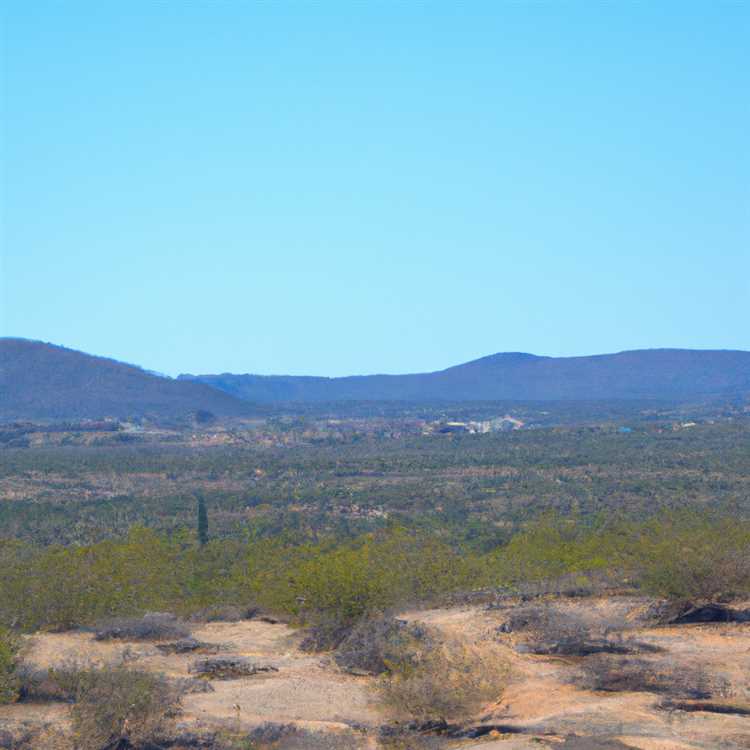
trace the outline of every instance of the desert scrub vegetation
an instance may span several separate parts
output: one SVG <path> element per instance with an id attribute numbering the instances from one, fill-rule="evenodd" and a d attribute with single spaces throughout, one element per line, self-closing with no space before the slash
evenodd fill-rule
<path id="1" fill-rule="evenodd" d="M 519 652 L 528 652 L 540 655 L 585 656 L 603 653 L 620 654 L 657 653 L 661 651 L 660 647 L 627 636 L 627 630 L 633 627 L 625 618 L 610 615 L 604 618 L 593 613 L 565 607 L 564 603 L 547 601 L 515 607 L 497 630 L 498 634 L 512 633 L 521 635 L 522 641 L 516 647 Z"/>
<path id="2" fill-rule="evenodd" d="M 79 690 L 87 676 L 100 667 L 92 662 L 74 658 L 69 658 L 54 667 L 44 669 L 22 660 L 17 667 L 17 672 L 19 688 L 19 700 L 26 702 L 60 702 L 73 703 L 79 694 Z"/>
<path id="3" fill-rule="evenodd" d="M 174 690 L 163 676 L 118 665 L 87 670 L 79 674 L 75 702 L 71 709 L 72 725 L 77 750 L 97 750 L 112 747 L 141 747 L 153 742 L 163 734 L 167 718 L 177 709 L 177 696 Z"/>
<path id="4" fill-rule="evenodd" d="M 728 688 L 728 683 L 719 676 L 711 674 L 700 666 L 679 664 L 668 660 L 657 661 L 604 654 L 599 654 L 583 659 L 576 682 L 579 686 L 591 690 L 610 692 L 650 692 L 677 698 L 704 699 L 723 694 Z"/>
<path id="5" fill-rule="evenodd" d="M 495 580 L 521 588 L 531 583 L 572 578 L 585 591 L 597 577 L 605 576 L 658 597 L 685 602 L 726 601 L 750 595 L 750 521 L 733 513 L 705 510 L 686 509 L 661 512 L 645 521 L 583 522 L 547 514 L 487 556 L 492 562 L 486 564 Z"/>
<path id="6" fill-rule="evenodd" d="M 217 657 L 200 659 L 192 663 L 189 668 L 189 672 L 202 679 L 219 680 L 235 679 L 264 673 L 277 672 L 277 667 L 257 664 L 244 657 L 226 656 Z"/>
<path id="7" fill-rule="evenodd" d="M 408 524 L 435 524 L 447 529 L 451 539 L 469 543 L 482 554 L 507 541 L 512 530 L 524 527 L 543 509 L 569 516 L 576 508 L 584 518 L 625 511 L 640 519 L 666 506 L 734 504 L 745 514 L 750 510 L 746 482 L 750 469 L 750 425 L 746 419 L 672 432 L 661 425 L 640 423 L 629 435 L 618 434 L 614 428 L 561 427 L 476 436 L 407 436 L 382 439 L 354 433 L 329 441 L 311 441 L 308 431 L 324 412 L 326 419 L 337 415 L 313 409 L 295 421 L 271 418 L 267 436 L 285 447 L 272 449 L 251 444 L 199 450 L 176 444 L 65 446 L 29 449 L 3 448 L 0 489 L 9 489 L 0 508 L 0 528 L 7 534 L 42 545 L 57 543 L 85 545 L 107 538 L 123 538 L 132 524 L 145 523 L 166 534 L 195 523 L 195 491 L 200 487 L 211 511 L 211 537 L 241 538 L 251 507 L 254 525 L 269 536 L 298 531 L 354 536 L 383 526 L 382 517 L 346 513 L 352 506 L 382 510 Z M 415 419 L 439 419 L 448 407 L 456 419 L 492 418 L 498 404 L 470 405 L 390 405 L 400 433 L 404 408 Z M 574 415 L 577 422 L 588 407 L 560 403 L 546 416 L 519 415 L 538 425 Z M 645 405 L 632 403 L 625 409 L 596 406 L 597 419 L 636 419 Z M 366 403 L 354 408 L 362 415 L 379 416 L 381 407 Z M 266 432 L 253 429 L 250 441 Z M 395 425 L 382 426 L 390 436 Z M 109 493 L 117 487 L 116 503 Z"/>
<path id="8" fill-rule="evenodd" d="M 269 609 L 289 613 L 303 621 L 314 622 L 329 620 L 344 624 L 352 624 L 368 613 L 383 610 L 403 602 L 425 600 L 446 592 L 472 586 L 482 564 L 478 557 L 463 554 L 438 537 L 394 527 L 375 534 L 367 534 L 347 543 L 328 542 L 289 549 L 275 559 L 274 564 L 256 568 L 258 575 L 251 584 L 255 600 Z"/>
<path id="9" fill-rule="evenodd" d="M 17 672 L 18 664 L 19 642 L 17 636 L 9 630 L 0 627 L 0 704 L 13 702 L 18 698 L 19 684 Z"/>
<path id="10" fill-rule="evenodd" d="M 548 581 L 572 580 L 573 590 L 589 591 L 591 580 L 609 580 L 659 596 L 684 601 L 727 599 L 750 594 L 750 522 L 732 515 L 670 511 L 645 522 L 589 522 L 547 515 L 521 530 L 507 542 L 486 552 L 458 543 L 441 527 L 418 529 L 393 525 L 354 537 L 318 536 L 304 541 L 285 535 L 214 540 L 199 546 L 189 530 L 167 536 L 142 527 L 133 527 L 125 538 L 81 546 L 32 547 L 13 541 L 0 542 L 0 625 L 27 632 L 41 629 L 60 630 L 93 625 L 109 619 L 139 617 L 148 612 L 172 612 L 183 618 L 228 607 L 274 613 L 297 623 L 328 627 L 340 641 L 361 618 L 410 603 L 438 601 L 449 593 L 496 587 L 518 591 Z"/>
<path id="11" fill-rule="evenodd" d="M 7 574 L 0 581 L 0 622 L 28 632 L 39 629 L 62 630 L 119 618 L 138 617 L 149 611 L 170 611 L 182 616 L 232 604 L 245 609 L 255 606 L 307 624 L 328 619 L 351 625 L 367 613 L 410 600 L 420 600 L 473 585 L 481 561 L 477 556 L 465 555 L 437 537 L 395 528 L 343 542 L 326 538 L 313 543 L 292 543 L 283 537 L 230 543 L 225 539 L 198 547 L 183 536 L 163 537 L 145 528 L 136 528 L 123 541 L 109 541 L 83 547 L 57 547 L 19 550 L 15 542 L 0 551 Z M 138 628 L 119 619 L 110 637 L 119 629 L 138 637 Z"/>
<path id="12" fill-rule="evenodd" d="M 475 644 L 458 638 L 442 638 L 433 633 L 424 640 L 413 640 L 402 645 L 398 652 L 390 655 L 387 664 L 388 672 L 380 678 L 378 689 L 379 699 L 387 709 L 400 718 L 421 721 L 440 720 L 463 721 L 469 719 L 487 704 L 498 701 L 501 697 L 509 676 L 509 667 L 499 650 L 490 643 Z"/>
<path id="13" fill-rule="evenodd" d="M 644 590 L 655 595 L 679 601 L 692 602 L 727 601 L 747 595 L 750 591 L 750 524 L 738 518 L 726 517 L 711 517 L 693 512 L 681 512 L 647 522 L 640 528 L 631 563 Z"/>
<path id="14" fill-rule="evenodd" d="M 180 690 L 162 675 L 131 668 L 123 664 L 102 664 L 71 660 L 49 669 L 39 669 L 30 664 L 17 661 L 14 654 L 12 665 L 1 685 L 6 688 L 3 695 L 6 702 L 18 699 L 30 702 L 71 702 L 71 718 L 75 750 L 99 750 L 118 747 L 146 747 L 163 735 L 167 719 L 178 709 Z"/>
<path id="15" fill-rule="evenodd" d="M 408 654 L 427 647 L 430 639 L 427 629 L 421 625 L 385 616 L 375 616 L 362 620 L 349 630 L 346 636 L 339 644 L 334 655 L 334 662 L 343 670 L 351 673 L 377 675 L 388 672 L 392 665 L 401 663 Z"/>

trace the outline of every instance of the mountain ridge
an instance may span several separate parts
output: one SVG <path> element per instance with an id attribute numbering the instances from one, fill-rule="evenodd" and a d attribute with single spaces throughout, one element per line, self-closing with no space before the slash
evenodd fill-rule
<path id="1" fill-rule="evenodd" d="M 257 410 L 247 402 L 200 382 L 182 381 L 153 374 L 137 366 L 40 341 L 7 337 L 0 339 L 0 421 L 31 419 L 51 420 L 66 419 L 149 417 L 160 419 L 184 418 L 195 412 L 204 411 L 220 416 L 249 416 Z"/>
<path id="2" fill-rule="evenodd" d="M 750 352 L 730 349 L 706 350 L 659 348 L 621 351 L 617 353 L 563 357 L 551 357 L 518 352 L 500 352 L 433 372 L 397 375 L 360 375 L 339 377 L 239 374 L 230 373 L 199 375 L 181 374 L 178 379 L 202 382 L 242 399 L 251 399 L 259 403 L 354 400 L 524 400 L 566 400 L 645 399 L 682 401 L 697 398 L 732 397 L 750 395 Z"/>
<path id="3" fill-rule="evenodd" d="M 520 352 L 499 352 L 433 372 L 397 375 L 387 374 L 335 377 L 238 374 L 161 376 L 137 366 L 43 342 L 17 338 L 0 338 L 0 422 L 22 419 L 67 419 L 142 416 L 156 418 L 182 418 L 201 410 L 220 417 L 257 416 L 273 404 L 348 401 L 568 401 L 645 400 L 679 402 L 733 398 L 750 400 L 750 352 L 739 350 L 646 349 L 572 357 L 549 357 Z"/>

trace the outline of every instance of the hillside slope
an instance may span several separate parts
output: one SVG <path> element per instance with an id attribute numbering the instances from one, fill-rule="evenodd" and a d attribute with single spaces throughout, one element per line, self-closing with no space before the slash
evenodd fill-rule
<path id="1" fill-rule="evenodd" d="M 182 380 L 198 380 L 235 396 L 257 402 L 367 400 L 524 400 L 569 400 L 654 399 L 674 401 L 750 395 L 750 352 L 725 350 L 707 351 L 670 349 L 632 351 L 592 356 L 556 358 L 517 353 L 496 354 L 433 373 L 406 375 L 378 375 L 335 378 L 220 374 L 196 376 L 180 375 Z"/>
<path id="2" fill-rule="evenodd" d="M 1 338 L 0 343 L 0 421 L 27 419 L 72 419 L 112 417 L 146 416 L 156 418 L 180 418 L 198 410 L 206 410 L 218 416 L 250 415 L 256 411 L 251 405 L 201 383 L 174 380 L 153 375 L 134 366 L 45 343 L 13 338 Z"/>

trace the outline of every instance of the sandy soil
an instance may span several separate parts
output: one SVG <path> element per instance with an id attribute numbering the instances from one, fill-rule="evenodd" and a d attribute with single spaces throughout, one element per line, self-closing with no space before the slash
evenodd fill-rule
<path id="1" fill-rule="evenodd" d="M 750 747 L 750 717 L 701 711 L 660 710 L 661 698 L 651 693 L 608 693 L 583 690 L 572 683 L 578 667 L 576 659 L 536 656 L 515 651 L 520 635 L 498 633 L 498 626 L 507 618 L 508 610 L 473 607 L 406 612 L 403 617 L 479 643 L 490 640 L 501 648 L 512 668 L 510 682 L 501 700 L 485 708 L 481 722 L 510 726 L 523 734 L 493 734 L 481 740 L 465 740 L 454 744 L 466 750 L 523 750 L 544 747 L 576 750 L 571 735 L 619 743 L 640 750 L 739 750 Z M 193 634 L 198 640 L 221 645 L 227 655 L 240 655 L 279 671 L 235 680 L 212 681 L 214 692 L 185 695 L 180 722 L 186 726 L 228 725 L 249 728 L 265 722 L 294 723 L 315 731 L 333 733 L 350 726 L 363 727 L 374 738 L 377 727 L 389 719 L 372 700 L 372 678 L 343 675 L 326 656 L 304 654 L 298 648 L 301 635 L 286 625 L 254 621 L 211 623 L 196 627 Z M 639 629 L 636 617 L 645 604 L 642 600 L 622 598 L 560 601 L 553 606 L 570 608 L 588 617 L 631 624 L 633 636 L 665 649 L 658 657 L 679 668 L 700 665 L 710 674 L 720 676 L 726 686 L 721 701 L 750 705 L 750 624 L 723 624 Z M 125 658 L 133 664 L 174 677 L 189 677 L 189 667 L 197 655 L 163 655 L 150 643 L 96 642 L 86 633 L 39 634 L 27 640 L 26 659 L 44 668 L 69 660 L 111 662 Z M 67 706 L 19 704 L 0 708 L 0 728 L 31 721 L 65 727 Z"/>
<path id="2" fill-rule="evenodd" d="M 750 748 L 750 717 L 701 711 L 693 712 L 659 710 L 661 698 L 650 693 L 608 693 L 583 690 L 570 683 L 577 669 L 577 659 L 519 654 L 513 649 L 517 636 L 497 634 L 497 628 L 506 618 L 509 611 L 466 608 L 405 613 L 407 619 L 425 622 L 441 630 L 477 640 L 492 639 L 503 642 L 514 674 L 502 700 L 488 711 L 484 721 L 502 723 L 524 728 L 545 742 L 571 734 L 617 740 L 638 750 L 714 750 L 718 748 Z M 679 669 L 701 667 L 709 674 L 726 681 L 726 693 L 720 701 L 750 707 L 750 624 L 733 623 L 650 628 L 635 627 L 636 616 L 644 609 L 644 602 L 636 599 L 603 599 L 556 602 L 592 620 L 600 619 L 634 624 L 630 636 L 665 649 L 665 653 L 652 658 L 656 661 L 663 660 Z M 499 740 L 476 746 L 486 748 L 509 748 L 508 741 Z"/>
<path id="3" fill-rule="evenodd" d="M 209 623 L 193 629 L 193 637 L 201 641 L 222 646 L 222 654 L 246 657 L 260 665 L 274 667 L 279 671 L 236 680 L 215 680 L 211 682 L 214 692 L 188 695 L 183 699 L 183 723 L 213 719 L 237 721 L 239 704 L 240 725 L 250 727 L 267 721 L 282 722 L 300 722 L 306 725 L 343 726 L 350 724 L 377 724 L 384 720 L 372 704 L 366 678 L 348 676 L 333 668 L 324 657 L 302 653 L 297 646 L 301 635 L 284 624 L 272 624 L 260 621 L 245 621 L 238 623 Z M 69 660 L 109 663 L 125 659 L 132 664 L 177 678 L 190 678 L 189 665 L 201 656 L 191 655 L 163 655 L 150 643 L 97 642 L 87 633 L 62 633 L 32 636 L 27 645 L 26 658 L 40 667 L 47 668 Z M 0 708 L 0 718 L 14 708 L 21 712 L 22 706 Z"/>

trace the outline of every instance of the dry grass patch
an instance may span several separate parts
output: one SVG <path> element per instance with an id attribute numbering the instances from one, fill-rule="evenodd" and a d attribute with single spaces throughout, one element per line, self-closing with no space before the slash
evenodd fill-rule
<path id="1" fill-rule="evenodd" d="M 23 661 L 18 668 L 20 701 L 37 703 L 48 702 L 75 702 L 85 678 L 100 667 L 92 662 L 70 657 L 53 668 L 42 669 Z"/>
<path id="2" fill-rule="evenodd" d="M 425 644 L 409 644 L 388 662 L 389 671 L 380 681 L 378 690 L 381 703 L 398 717 L 421 721 L 440 720 L 459 722 L 469 719 L 489 703 L 498 701 L 501 697 L 509 676 L 509 666 L 497 647 L 489 643 L 476 644 L 456 638 L 441 639 L 433 633 Z"/>
<path id="3" fill-rule="evenodd" d="M 389 671 L 389 665 L 400 660 L 406 652 L 426 648 L 428 639 L 427 631 L 423 626 L 385 616 L 366 618 L 357 624 L 339 645 L 334 656 L 335 663 L 343 670 L 355 674 L 379 675 Z"/>
<path id="4" fill-rule="evenodd" d="M 577 684 L 589 690 L 612 692 L 650 692 L 680 698 L 705 699 L 727 692 L 727 683 L 721 677 L 709 674 L 706 670 L 696 666 L 679 665 L 669 661 L 652 662 L 644 659 L 620 657 L 601 654 L 586 658 L 581 665 Z"/>
<path id="5" fill-rule="evenodd" d="M 163 676 L 119 666 L 90 670 L 79 675 L 76 699 L 71 711 L 73 729 L 77 750 L 100 750 L 104 748 L 123 746 L 147 746 L 163 733 L 167 717 L 177 709 L 177 696 Z"/>
<path id="6" fill-rule="evenodd" d="M 561 608 L 554 604 L 541 603 L 514 609 L 498 630 L 499 633 L 523 633 L 523 642 L 516 648 L 520 651 L 541 655 L 582 656 L 605 653 L 626 655 L 644 653 L 659 653 L 661 649 L 651 644 L 624 637 L 623 631 L 631 626 L 620 617 L 596 617 L 590 613 Z"/>

